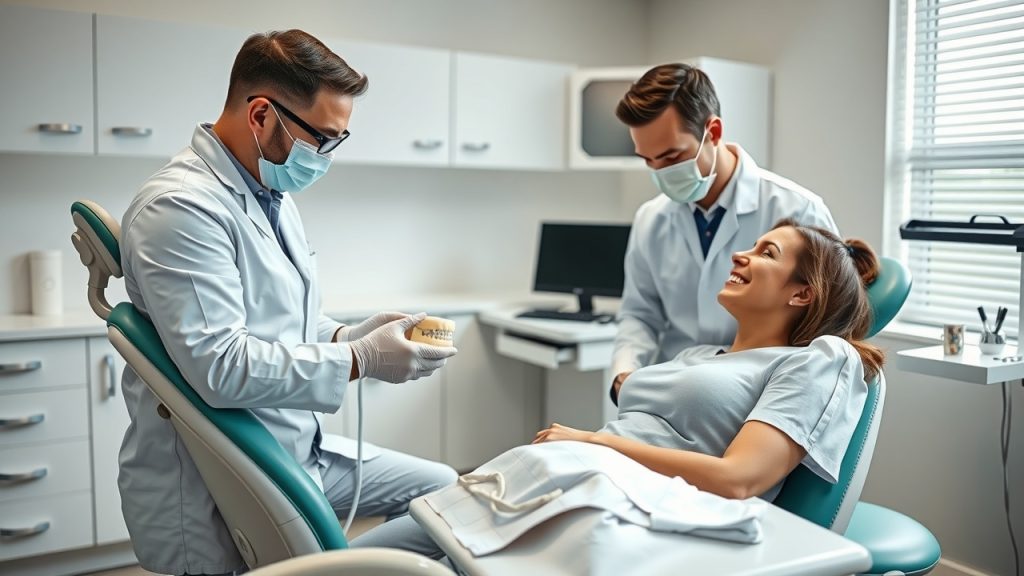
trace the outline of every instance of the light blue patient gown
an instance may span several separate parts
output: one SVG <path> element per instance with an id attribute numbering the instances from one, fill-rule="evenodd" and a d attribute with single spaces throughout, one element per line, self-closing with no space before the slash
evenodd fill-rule
<path id="1" fill-rule="evenodd" d="M 725 353 L 718 346 L 698 346 L 685 349 L 672 360 L 637 370 L 624 382 L 619 393 L 619 418 L 607 424 L 601 431 L 653 445 L 721 456 L 745 422 L 755 420 L 769 424 L 782 431 L 808 453 L 801 463 L 827 481 L 835 484 L 845 451 L 862 411 L 867 391 L 861 360 L 854 348 L 841 338 L 823 335 L 804 347 L 772 347 Z M 781 482 L 760 496 L 769 501 L 773 500 L 781 488 Z"/>

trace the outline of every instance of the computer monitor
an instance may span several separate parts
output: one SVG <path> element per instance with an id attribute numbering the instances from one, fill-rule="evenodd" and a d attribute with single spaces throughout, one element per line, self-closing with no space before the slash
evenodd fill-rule
<path id="1" fill-rule="evenodd" d="M 550 223 L 542 222 L 534 282 L 534 291 L 577 294 L 579 301 L 579 312 L 593 313 L 593 296 L 621 297 L 624 284 L 624 259 L 631 225 L 614 224 Z"/>

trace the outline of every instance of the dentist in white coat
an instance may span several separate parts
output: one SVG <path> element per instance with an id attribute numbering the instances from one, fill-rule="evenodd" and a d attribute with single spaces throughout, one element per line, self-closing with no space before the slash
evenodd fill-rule
<path id="1" fill-rule="evenodd" d="M 124 216 L 122 226 L 122 265 L 130 300 L 153 323 L 171 357 L 191 386 L 212 407 L 249 409 L 320 486 L 339 515 L 347 513 L 353 497 L 355 461 L 322 445 L 321 414 L 340 409 L 348 381 L 361 375 L 398 383 L 426 376 L 442 366 L 456 349 L 411 343 L 402 334 L 422 317 L 383 312 L 356 326 L 343 326 L 321 314 L 314 252 L 308 244 L 292 194 L 304 190 L 328 170 L 334 149 L 345 139 L 354 96 L 365 92 L 368 80 L 313 37 L 299 30 L 252 35 L 243 45 L 232 68 L 226 105 L 216 125 L 199 124 L 188 147 L 146 182 Z M 123 511 L 137 557 L 144 569 L 163 574 L 228 574 L 245 567 L 207 490 L 173 425 L 157 414 L 158 401 L 129 367 L 121 384 L 132 421 L 121 447 L 119 484 Z M 365 463 L 360 515 L 401 516 L 411 499 L 454 482 L 456 475 L 448 466 L 385 450 Z M 394 524 L 370 532 L 351 544 L 386 546 L 396 541 L 417 552 L 436 549 L 428 540 L 422 546 L 395 531 Z M 338 205 L 338 221 L 354 218 Z"/>
<path id="2" fill-rule="evenodd" d="M 715 297 L 730 275 L 733 253 L 747 250 L 782 218 L 792 218 L 803 225 L 823 227 L 838 232 L 832 217 L 822 199 L 795 183 L 757 166 L 752 158 L 737 144 L 725 144 L 719 101 L 710 79 L 700 70 L 685 64 L 664 64 L 651 69 L 636 82 L 618 104 L 616 116 L 629 127 L 637 155 L 646 161 L 660 194 L 640 207 L 635 216 L 625 260 L 625 285 L 618 319 L 620 327 L 614 344 L 611 396 L 616 403 L 618 391 L 631 373 L 641 367 L 673 359 L 682 349 L 698 344 L 729 344 L 735 336 L 736 324 Z"/>

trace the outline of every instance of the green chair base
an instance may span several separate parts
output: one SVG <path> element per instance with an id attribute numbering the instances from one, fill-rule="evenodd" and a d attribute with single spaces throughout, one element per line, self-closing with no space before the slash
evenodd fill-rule
<path id="1" fill-rule="evenodd" d="M 927 528 L 904 514 L 868 502 L 859 502 L 854 511 L 844 537 L 863 546 L 870 552 L 873 563 L 870 573 L 880 575 L 892 571 L 901 572 L 909 576 L 914 576 L 930 572 L 940 560 L 941 550 L 939 543 Z"/>

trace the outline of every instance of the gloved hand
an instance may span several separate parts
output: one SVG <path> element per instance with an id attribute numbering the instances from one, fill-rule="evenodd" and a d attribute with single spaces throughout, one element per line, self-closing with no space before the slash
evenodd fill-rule
<path id="1" fill-rule="evenodd" d="M 408 317 L 408 314 L 397 312 L 389 312 L 380 312 L 354 326 L 344 326 L 338 330 L 337 337 L 337 342 L 350 342 L 364 337 L 374 330 L 390 322 Z"/>
<path id="2" fill-rule="evenodd" d="M 399 383 L 428 376 L 444 365 L 447 358 L 456 354 L 457 348 L 435 346 L 410 341 L 405 336 L 405 332 L 426 318 L 425 312 L 415 315 L 392 321 L 374 330 L 364 337 L 348 343 L 357 361 L 360 375 L 393 383 Z"/>

